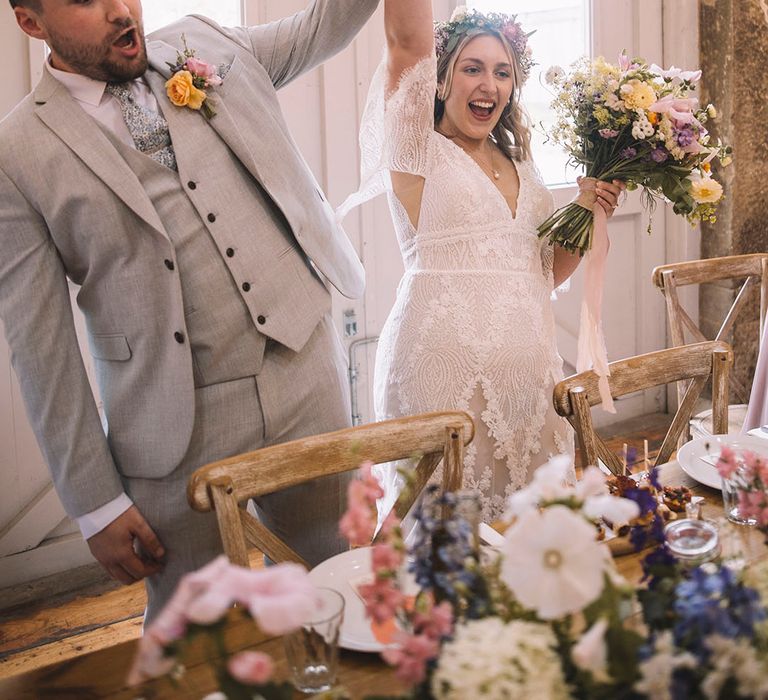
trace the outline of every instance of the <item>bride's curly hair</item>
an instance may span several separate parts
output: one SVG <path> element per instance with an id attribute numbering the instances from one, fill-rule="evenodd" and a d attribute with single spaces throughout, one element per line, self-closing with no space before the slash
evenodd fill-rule
<path id="1" fill-rule="evenodd" d="M 445 101 L 450 94 L 456 60 L 465 46 L 477 36 L 488 35 L 496 37 L 503 45 L 509 57 L 512 68 L 514 85 L 510 101 L 505 107 L 498 121 L 491 132 L 491 137 L 506 156 L 513 160 L 526 160 L 531 157 L 530 142 L 530 120 L 520 101 L 522 86 L 524 81 L 519 61 L 509 42 L 501 33 L 486 29 L 479 29 L 465 33 L 452 50 L 443 52 L 437 59 L 437 77 L 438 89 L 435 96 L 434 111 L 434 122 L 436 127 L 445 115 Z"/>

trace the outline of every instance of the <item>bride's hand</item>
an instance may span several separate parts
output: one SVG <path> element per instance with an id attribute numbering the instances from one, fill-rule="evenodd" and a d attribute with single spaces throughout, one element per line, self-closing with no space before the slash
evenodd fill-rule
<path id="1" fill-rule="evenodd" d="M 619 198 L 622 192 L 626 191 L 626 184 L 622 181 L 616 179 L 611 182 L 598 181 L 596 184 L 596 193 L 598 202 L 604 209 L 608 218 L 610 218 L 619 204 Z"/>

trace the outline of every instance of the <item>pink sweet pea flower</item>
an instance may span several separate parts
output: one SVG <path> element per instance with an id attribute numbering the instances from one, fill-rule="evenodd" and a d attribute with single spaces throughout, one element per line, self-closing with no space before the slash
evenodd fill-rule
<path id="1" fill-rule="evenodd" d="M 630 67 L 630 60 L 625 51 L 622 51 L 619 55 L 618 59 L 619 67 L 622 72 L 626 72 Z"/>
<path id="2" fill-rule="evenodd" d="M 426 668 L 427 662 L 437 657 L 439 652 L 439 645 L 437 641 L 423 634 L 411 635 L 400 632 L 395 637 L 398 647 L 385 649 L 382 653 L 382 657 L 389 664 L 396 667 L 396 677 L 407 685 L 414 686 L 424 681 L 426 677 Z"/>
<path id="3" fill-rule="evenodd" d="M 233 678 L 245 684 L 256 685 L 262 685 L 268 682 L 272 676 L 274 671 L 274 664 L 272 658 L 268 655 L 264 653 L 255 651 L 245 651 L 237 654 L 230 659 L 227 664 L 228 669 Z"/>
<path id="4" fill-rule="evenodd" d="M 233 581 L 238 590 L 237 602 L 246 605 L 261 630 L 268 634 L 282 635 L 299 628 L 315 608 L 315 589 L 305 569 L 298 564 L 284 563 L 255 573 L 242 568 L 241 572 L 262 574 L 256 577 L 240 575 L 240 583 Z"/>
<path id="5" fill-rule="evenodd" d="M 127 685 L 132 687 L 149 680 L 169 673 L 175 667 L 176 659 L 165 652 L 166 641 L 156 635 L 150 626 L 139 641 L 136 654 L 126 680 Z"/>

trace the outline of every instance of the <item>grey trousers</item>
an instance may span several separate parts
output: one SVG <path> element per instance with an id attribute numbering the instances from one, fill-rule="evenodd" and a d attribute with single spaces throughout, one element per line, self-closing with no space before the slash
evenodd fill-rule
<path id="1" fill-rule="evenodd" d="M 145 623 L 149 623 L 171 596 L 181 576 L 202 566 L 223 551 L 215 515 L 198 513 L 190 509 L 186 499 L 186 483 L 197 468 L 210 462 L 270 445 L 341 428 L 350 425 L 350 413 L 346 355 L 327 314 L 299 354 L 269 340 L 260 375 L 197 388 L 195 394 L 195 424 L 191 442 L 182 463 L 167 477 L 160 479 L 126 478 L 126 490 L 163 543 L 166 553 L 163 571 L 146 580 L 148 600 Z M 261 520 L 312 566 L 347 548 L 338 531 L 338 522 L 345 508 L 346 486 L 352 474 L 321 479 L 261 498 L 256 506 Z"/>

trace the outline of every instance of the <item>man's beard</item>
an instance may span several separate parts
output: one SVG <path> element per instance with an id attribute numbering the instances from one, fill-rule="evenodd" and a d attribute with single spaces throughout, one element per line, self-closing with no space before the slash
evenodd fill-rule
<path id="1" fill-rule="evenodd" d="M 130 81 L 141 76 L 146 72 L 148 65 L 145 40 L 142 23 L 130 20 L 114 23 L 119 26 L 117 31 L 100 44 L 87 44 L 77 43 L 70 38 L 59 35 L 49 29 L 49 39 L 51 50 L 55 53 L 74 71 L 91 79 L 117 83 Z M 109 58 L 114 42 L 121 33 L 130 27 L 134 28 L 135 39 L 140 47 L 139 54 L 133 59 L 113 60 Z"/>

